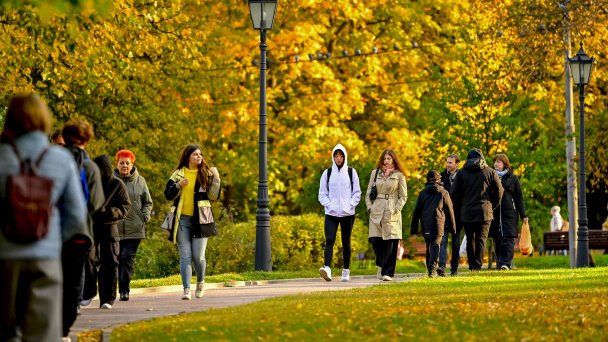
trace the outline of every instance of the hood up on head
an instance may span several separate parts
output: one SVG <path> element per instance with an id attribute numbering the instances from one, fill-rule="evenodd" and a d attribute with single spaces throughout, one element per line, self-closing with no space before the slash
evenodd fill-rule
<path id="1" fill-rule="evenodd" d="M 339 168 L 343 167 L 347 167 L 348 165 L 347 160 L 348 162 L 347 154 L 346 150 L 343 145 L 339 144 L 338 144 L 333 148 L 331 157 L 332 159 L 332 165 L 339 169 Z M 334 156 L 337 150 L 339 150 L 343 152 L 344 156 L 344 162 L 342 166 L 340 167 L 337 166 L 334 160 Z"/>
<path id="2" fill-rule="evenodd" d="M 99 167 L 103 184 L 107 184 L 107 183 L 112 176 L 113 174 L 113 169 L 112 164 L 110 158 L 106 155 L 102 155 L 95 158 L 94 161 L 97 165 Z"/>
<path id="3" fill-rule="evenodd" d="M 475 148 L 470 150 L 467 156 L 467 160 L 463 168 L 472 171 L 478 171 L 488 167 L 482 152 L 479 149 Z"/>

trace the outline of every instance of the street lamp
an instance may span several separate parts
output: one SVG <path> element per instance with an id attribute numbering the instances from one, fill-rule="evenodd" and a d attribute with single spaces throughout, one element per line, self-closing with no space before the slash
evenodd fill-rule
<path id="1" fill-rule="evenodd" d="M 579 225 L 578 232 L 577 261 L 577 267 L 584 267 L 589 266 L 588 222 L 587 215 L 586 192 L 585 150 L 584 107 L 585 92 L 584 94 L 584 87 L 589 84 L 595 59 L 589 57 L 583 49 L 583 45 L 581 42 L 580 49 L 575 56 L 569 59 L 570 71 L 574 82 L 579 88 L 579 97 L 580 103 L 579 107 L 580 119 L 579 170 L 579 205 L 578 209 L 579 213 L 578 221 Z"/>
<path id="2" fill-rule="evenodd" d="M 272 264 L 270 242 L 270 218 L 267 171 L 267 116 L 266 93 L 266 71 L 267 67 L 266 54 L 267 49 L 266 36 L 266 31 L 272 29 L 277 7 L 278 7 L 278 0 L 249 0 L 248 3 L 252 21 L 255 30 L 260 30 L 260 84 L 259 129 L 259 176 L 256 221 L 255 269 L 257 271 L 272 271 Z"/>

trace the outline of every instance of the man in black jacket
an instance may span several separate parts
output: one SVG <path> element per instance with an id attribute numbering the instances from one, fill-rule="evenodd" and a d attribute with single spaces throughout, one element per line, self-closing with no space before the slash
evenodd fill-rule
<path id="1" fill-rule="evenodd" d="M 463 168 L 458 172 L 451 189 L 451 197 L 455 207 L 460 209 L 460 220 L 463 224 L 467 240 L 467 255 L 470 271 L 479 271 L 482 265 L 486 243 L 491 222 L 493 218 L 493 208 L 499 205 L 504 191 L 497 173 L 491 168 L 487 164 L 482 153 L 479 149 L 472 149 L 467 156 L 467 160 Z"/>
<path id="2" fill-rule="evenodd" d="M 451 268 L 451 275 L 456 276 L 460 258 L 459 253 L 461 240 L 460 239 L 460 233 L 462 229 L 462 225 L 456 223 L 453 230 L 446 224 L 446 230 L 455 232 L 445 233 L 441 241 L 439 255 L 439 267 L 437 271 L 439 276 L 445 276 L 445 272 L 447 260 L 447 254 L 448 238 L 451 234 L 452 239 L 451 248 L 452 251 L 450 264 Z M 446 164 L 446 169 L 441 174 L 441 180 L 446 191 L 450 192 L 451 186 L 455 179 L 460 161 L 460 157 L 456 154 L 451 154 L 447 157 Z M 459 222 L 459 213 L 458 208 L 453 208 L 456 215 L 456 222 Z"/>
<path id="3" fill-rule="evenodd" d="M 454 213 L 451 200 L 449 194 L 444 188 L 441 183 L 441 177 L 438 171 L 432 170 L 427 175 L 427 182 L 424 189 L 420 193 L 417 200 L 412 219 L 411 229 L 410 233 L 413 235 L 417 234 L 419 221 L 422 221 L 422 229 L 426 244 L 426 262 L 429 277 L 434 278 L 438 273 L 436 269 L 439 250 L 439 246 L 446 229 L 453 233 L 455 225 Z"/>

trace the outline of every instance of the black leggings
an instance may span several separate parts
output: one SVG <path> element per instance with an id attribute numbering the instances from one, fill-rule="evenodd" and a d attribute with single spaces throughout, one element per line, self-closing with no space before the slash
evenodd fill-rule
<path id="1" fill-rule="evenodd" d="M 331 267 L 333 252 L 333 247 L 335 243 L 337 233 L 338 225 L 340 225 L 341 231 L 341 236 L 343 251 L 344 269 L 350 269 L 350 261 L 352 252 L 351 243 L 351 238 L 352 230 L 355 218 L 355 215 L 342 217 L 338 217 L 327 215 L 325 215 L 325 235 L 324 262 L 324 266 Z"/>

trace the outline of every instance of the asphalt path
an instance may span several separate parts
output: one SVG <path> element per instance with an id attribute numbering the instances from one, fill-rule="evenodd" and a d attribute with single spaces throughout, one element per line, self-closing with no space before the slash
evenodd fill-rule
<path id="1" fill-rule="evenodd" d="M 89 305 L 81 308 L 81 314 L 77 319 L 70 333 L 71 341 L 77 341 L 78 334 L 85 331 L 102 329 L 103 333 L 103 341 L 108 341 L 112 330 L 117 327 L 129 323 L 158 317 L 174 315 L 183 313 L 204 311 L 209 309 L 236 306 L 250 303 L 273 297 L 314 292 L 334 291 L 365 287 L 381 284 L 390 284 L 390 282 L 383 282 L 371 276 L 353 276 L 349 282 L 334 281 L 328 282 L 321 279 L 299 279 L 245 282 L 235 282 L 215 284 L 205 284 L 205 295 L 201 298 L 196 298 L 192 290 L 192 300 L 181 300 L 182 286 L 167 286 L 151 288 L 131 289 L 130 301 L 122 302 L 117 300 L 112 309 L 99 309 L 100 304 L 97 298 Z M 420 275 L 397 275 L 393 281 L 406 281 L 415 278 Z"/>

